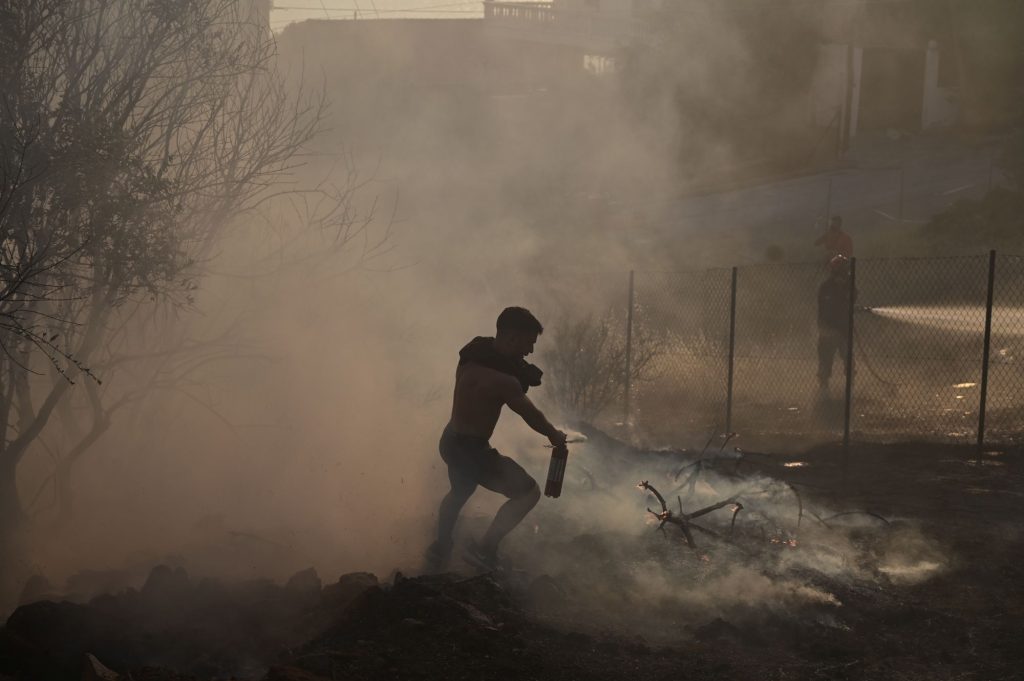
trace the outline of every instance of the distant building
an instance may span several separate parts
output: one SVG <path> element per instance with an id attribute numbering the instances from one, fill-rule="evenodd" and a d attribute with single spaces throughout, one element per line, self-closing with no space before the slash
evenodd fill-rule
<path id="1" fill-rule="evenodd" d="M 578 48 L 553 43 L 526 49 L 520 42 L 495 38 L 486 28 L 487 19 L 410 19 L 339 20 L 313 19 L 288 25 L 277 37 L 280 55 L 289 65 L 303 64 L 309 74 L 323 75 L 329 83 L 347 87 L 371 84 L 366 96 L 377 97 L 379 92 L 394 89 L 409 94 L 426 91 L 508 93 L 536 90 L 557 79 L 570 78 L 581 72 L 583 54 Z"/>
<path id="2" fill-rule="evenodd" d="M 861 131 L 884 130 L 919 132 L 953 125 L 958 119 L 958 74 L 954 46 L 955 37 L 950 22 L 935 19 L 949 15 L 911 3 L 854 3 L 826 0 L 823 7 L 821 56 L 814 91 L 814 123 L 824 126 L 839 122 L 843 134 L 848 140 Z"/>
<path id="3" fill-rule="evenodd" d="M 329 84 L 364 82 L 376 89 L 389 87 L 410 88 L 457 86 L 479 86 L 487 81 L 493 57 L 481 37 L 482 22 L 478 19 L 371 19 L 365 20 L 311 19 L 288 25 L 277 37 L 280 57 L 290 64 L 303 66 L 314 79 L 325 78 Z"/>
<path id="4" fill-rule="evenodd" d="M 576 48 L 584 54 L 596 57 L 613 57 L 616 51 L 627 46 L 640 35 L 642 28 L 641 18 L 648 4 L 634 0 L 557 0 L 550 2 L 507 2 L 495 0 L 484 0 L 485 31 L 490 37 L 520 42 Z"/>
<path id="5" fill-rule="evenodd" d="M 951 125 L 957 120 L 957 92 L 952 26 L 935 18 L 947 16 L 924 3 L 868 3 L 845 0 L 811 0 L 804 11 L 822 26 L 819 66 L 810 97 L 809 122 L 818 127 L 836 127 L 847 140 L 862 130 L 894 129 L 917 132 Z M 611 70 L 618 51 L 643 38 L 652 12 L 663 1 L 686 4 L 696 13 L 729 11 L 720 0 L 553 0 L 548 2 L 515 2 L 484 0 L 484 34 L 491 38 L 525 46 L 557 46 L 577 51 L 582 57 L 577 64 L 596 73 Z"/>
<path id="6" fill-rule="evenodd" d="M 576 80 L 588 72 L 600 74 L 613 71 L 621 51 L 645 39 L 661 2 L 683 3 L 694 16 L 729 13 L 723 0 L 556 0 L 537 2 L 483 0 L 484 19 L 309 20 L 288 26 L 277 36 L 281 57 L 352 96 L 397 102 L 424 92 L 512 94 L 545 91 Z M 859 132 L 870 130 L 916 132 L 953 125 L 958 119 L 957 72 L 952 29 L 927 2 L 868 3 L 845 0 L 812 0 L 800 8 L 820 30 L 819 58 L 804 106 L 796 109 L 792 125 L 836 130 L 838 146 L 844 149 Z M 253 12 L 269 18 L 270 0 L 238 0 L 249 4 Z"/>

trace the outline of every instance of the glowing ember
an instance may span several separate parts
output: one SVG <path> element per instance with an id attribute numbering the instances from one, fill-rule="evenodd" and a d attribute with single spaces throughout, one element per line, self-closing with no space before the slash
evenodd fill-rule
<path id="1" fill-rule="evenodd" d="M 808 465 L 808 462 L 800 461 L 793 461 L 791 462 L 787 462 L 783 464 L 784 467 L 789 468 L 804 467 Z"/>
<path id="2" fill-rule="evenodd" d="M 956 389 L 963 389 L 975 387 L 978 383 L 970 382 L 966 382 L 962 383 L 954 384 L 952 387 Z"/>
<path id="3" fill-rule="evenodd" d="M 792 538 L 787 539 L 782 537 L 776 537 L 771 537 L 769 541 L 772 544 L 794 548 L 797 546 L 797 540 Z"/>

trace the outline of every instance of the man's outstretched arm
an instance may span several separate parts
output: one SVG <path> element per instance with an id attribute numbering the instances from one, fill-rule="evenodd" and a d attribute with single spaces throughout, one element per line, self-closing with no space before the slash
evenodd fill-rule
<path id="1" fill-rule="evenodd" d="M 565 444 L 567 435 L 550 423 L 543 413 L 530 401 L 515 379 L 502 382 L 502 400 L 529 425 L 532 429 L 548 438 L 552 445 L 557 446 Z"/>

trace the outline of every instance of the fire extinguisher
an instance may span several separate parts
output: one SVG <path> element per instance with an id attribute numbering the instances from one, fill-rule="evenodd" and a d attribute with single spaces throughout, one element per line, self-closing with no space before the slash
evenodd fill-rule
<path id="1" fill-rule="evenodd" d="M 552 448 L 552 452 L 544 494 L 549 497 L 556 498 L 560 497 L 568 456 L 568 448 L 566 444 L 562 444 Z"/>

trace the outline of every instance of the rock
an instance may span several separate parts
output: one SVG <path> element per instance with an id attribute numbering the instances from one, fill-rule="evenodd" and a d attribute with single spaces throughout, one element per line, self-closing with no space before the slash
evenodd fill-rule
<path id="1" fill-rule="evenodd" d="M 304 594 L 314 592 L 319 593 L 322 588 L 322 582 L 314 568 L 311 567 L 298 572 L 291 576 L 286 583 L 286 588 L 290 591 Z"/>
<path id="2" fill-rule="evenodd" d="M 732 624 L 720 618 L 715 619 L 695 629 L 693 633 L 697 640 L 702 642 L 725 639 L 730 639 L 739 640 L 742 638 L 739 630 Z"/>
<path id="3" fill-rule="evenodd" d="M 87 653 L 83 659 L 81 681 L 120 681 L 121 676 L 101 663 L 94 655 Z"/>
<path id="4" fill-rule="evenodd" d="M 371 573 L 363 572 L 355 572 L 342 575 L 337 583 L 324 587 L 321 593 L 322 602 L 327 606 L 333 608 L 344 608 L 358 596 L 370 588 L 380 587 L 376 576 Z"/>
<path id="5" fill-rule="evenodd" d="M 494 613 L 513 606 L 511 598 L 505 589 L 490 575 L 481 575 L 467 579 L 462 579 L 449 583 L 444 589 L 445 593 L 459 600 L 473 603 L 485 612 Z"/>
<path id="6" fill-rule="evenodd" d="M 425 624 L 423 621 L 413 618 L 406 618 L 401 621 L 401 623 L 404 627 L 412 629 L 421 628 L 425 626 Z"/>
<path id="7" fill-rule="evenodd" d="M 64 601 L 63 602 L 40 601 L 17 608 L 7 621 L 6 629 L 34 647 L 41 649 L 58 650 L 73 650 L 80 646 L 79 655 L 85 653 L 85 643 L 93 637 L 96 629 L 97 619 L 89 607 Z"/>
<path id="8" fill-rule="evenodd" d="M 31 658 L 35 651 L 29 643 L 4 626 L 0 625 L 0 681 L 14 680 L 14 675 L 22 666 L 24 660 Z"/>
<path id="9" fill-rule="evenodd" d="M 173 569 L 166 565 L 156 565 L 151 571 L 142 589 L 142 595 L 147 598 L 156 598 L 173 597 L 186 592 L 190 586 L 188 575 L 183 568 L 179 567 Z"/>
<path id="10" fill-rule="evenodd" d="M 472 623 L 481 628 L 491 631 L 497 631 L 499 627 L 496 624 L 491 618 L 474 605 L 469 603 L 459 601 L 455 601 L 464 611 Z"/>

